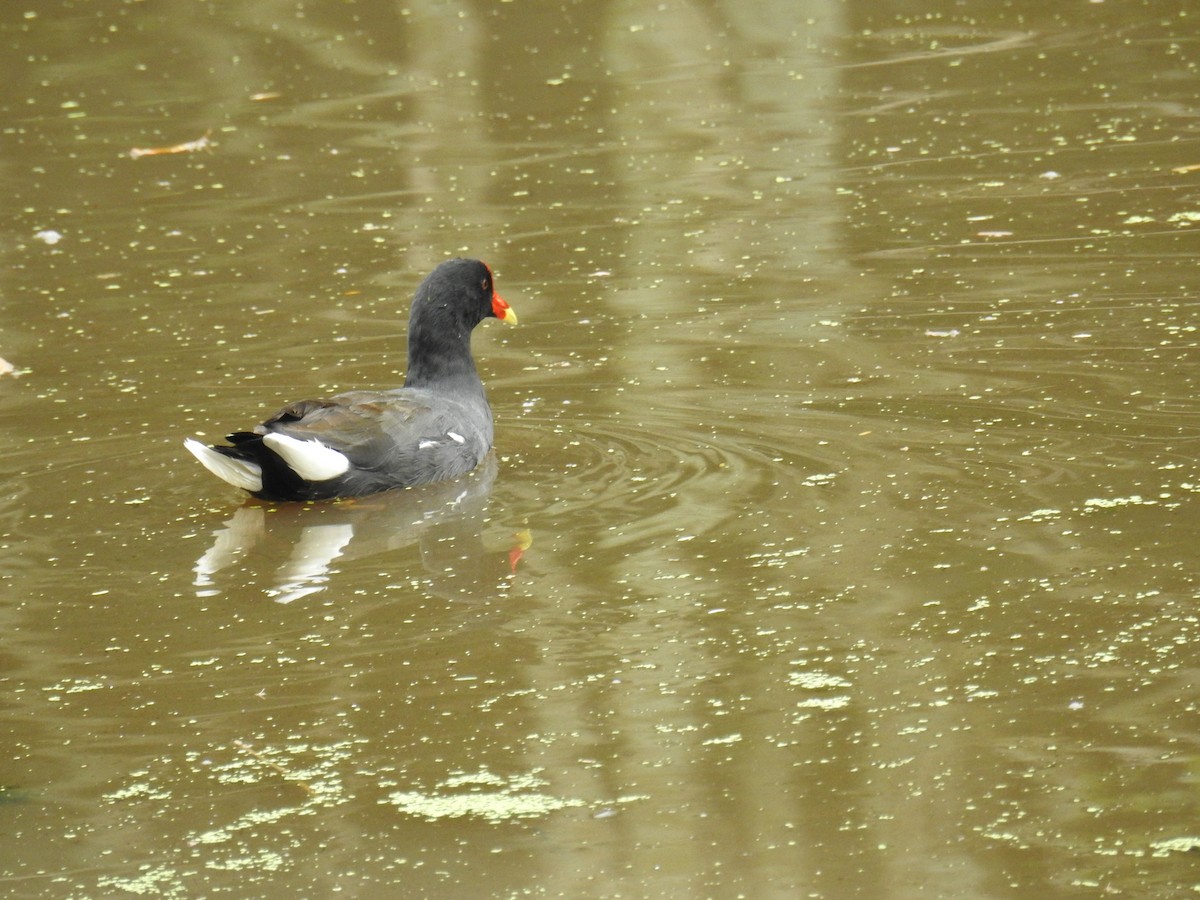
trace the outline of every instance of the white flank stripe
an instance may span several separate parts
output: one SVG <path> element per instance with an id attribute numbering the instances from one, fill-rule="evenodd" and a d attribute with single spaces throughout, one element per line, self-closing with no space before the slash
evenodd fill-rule
<path id="1" fill-rule="evenodd" d="M 230 457 L 220 453 L 194 439 L 189 438 L 184 441 L 185 448 L 209 471 L 230 485 L 252 492 L 261 491 L 263 486 L 260 467 L 255 463 Z"/>
<path id="2" fill-rule="evenodd" d="M 439 442 L 435 440 L 427 439 L 421 439 L 418 444 L 418 449 L 427 449 L 433 447 L 438 446 Z"/>
<path id="3" fill-rule="evenodd" d="M 456 442 L 460 444 L 465 443 L 465 438 L 461 435 L 457 433 L 451 431 L 447 432 L 447 436 Z"/>
<path id="4" fill-rule="evenodd" d="M 344 474 L 350 467 L 350 462 L 344 454 L 315 440 L 302 441 L 280 433 L 271 433 L 263 436 L 263 442 L 283 459 L 286 464 L 301 478 L 308 481 L 325 481 Z"/>

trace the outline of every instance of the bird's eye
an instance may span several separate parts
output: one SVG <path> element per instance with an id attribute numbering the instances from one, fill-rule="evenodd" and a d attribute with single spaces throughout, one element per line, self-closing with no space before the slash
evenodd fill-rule
<path id="1" fill-rule="evenodd" d="M 484 278 L 481 282 L 482 289 L 486 292 L 490 290 L 490 279 Z"/>

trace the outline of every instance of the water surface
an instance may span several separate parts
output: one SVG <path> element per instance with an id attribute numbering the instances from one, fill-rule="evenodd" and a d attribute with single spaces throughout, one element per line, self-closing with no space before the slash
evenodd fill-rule
<path id="1" fill-rule="evenodd" d="M 1176 896 L 1196 889 L 1196 443 L 1196 233 L 1200 212 L 1197 39 L 1187 4 L 798 3 L 252 4 L 95 0 L 3 12 L 1 353 L 18 371 L 1 377 L 0 643 L 0 881 L 11 896 L 972 897 Z M 463 481 L 346 504 L 271 506 L 246 500 L 195 466 L 180 441 L 246 427 L 292 398 L 400 381 L 407 302 L 421 276 L 447 254 L 486 258 L 523 325 L 481 327 L 474 344 L 497 420 L 496 459 Z"/>

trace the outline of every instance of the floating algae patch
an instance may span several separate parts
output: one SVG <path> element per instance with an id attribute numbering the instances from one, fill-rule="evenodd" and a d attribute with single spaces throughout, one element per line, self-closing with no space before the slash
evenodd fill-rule
<path id="1" fill-rule="evenodd" d="M 794 686 L 811 691 L 846 688 L 851 686 L 850 682 L 840 676 L 826 673 L 805 671 L 803 672 L 793 672 L 788 675 L 788 684 Z"/>
<path id="2" fill-rule="evenodd" d="M 1157 841 L 1150 844 L 1155 856 L 1165 856 L 1171 853 L 1200 853 L 1200 837 L 1188 836 Z"/>
<path id="3" fill-rule="evenodd" d="M 288 857 L 284 854 L 272 851 L 261 851 L 256 853 L 219 860 L 210 860 L 205 863 L 206 867 L 210 869 L 228 871 L 274 872 L 284 870 L 288 864 Z"/>
<path id="4" fill-rule="evenodd" d="M 293 816 L 302 814 L 306 811 L 300 806 L 290 806 L 275 809 L 250 811 L 224 826 L 206 831 L 189 835 L 189 843 L 195 845 L 226 843 L 234 839 L 238 832 L 264 825 L 272 825 L 283 821 Z"/>
<path id="5" fill-rule="evenodd" d="M 505 778 L 485 771 L 472 774 L 461 774 L 445 779 L 428 792 L 414 791 L 395 792 L 380 803 L 390 803 L 405 813 L 432 820 L 451 818 L 474 817 L 491 822 L 535 818 L 566 808 L 576 808 L 586 805 L 582 800 L 556 797 L 540 790 L 547 783 L 533 775 L 521 775 Z"/>
<path id="6" fill-rule="evenodd" d="M 850 706 L 851 698 L 845 694 L 831 692 L 850 687 L 851 683 L 840 676 L 822 672 L 799 671 L 788 674 L 788 685 L 811 693 L 811 695 L 798 700 L 795 706 L 799 709 L 813 709 L 836 710 Z"/>
<path id="7" fill-rule="evenodd" d="M 99 886 L 114 892 L 139 896 L 172 897 L 184 897 L 188 895 L 183 884 L 182 874 L 177 870 L 169 866 L 149 866 L 141 869 L 138 874 L 131 876 L 103 876 L 98 881 Z"/>

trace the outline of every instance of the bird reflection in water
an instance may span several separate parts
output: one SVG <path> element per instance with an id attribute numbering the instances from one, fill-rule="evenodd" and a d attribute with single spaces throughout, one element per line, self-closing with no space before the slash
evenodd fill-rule
<path id="1" fill-rule="evenodd" d="M 497 470 L 495 455 L 491 453 L 476 470 L 458 479 L 335 502 L 273 505 L 250 499 L 214 532 L 212 544 L 194 565 L 196 596 L 205 597 L 220 594 L 219 575 L 238 566 L 247 577 L 275 559 L 277 567 L 263 592 L 278 603 L 290 603 L 328 589 L 336 572 L 331 567 L 335 560 L 347 561 L 394 553 L 416 543 L 419 547 L 426 588 L 447 599 L 475 596 L 501 588 L 516 575 L 522 554 L 531 544 L 530 534 L 490 523 L 485 514 Z"/>

